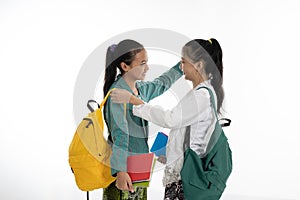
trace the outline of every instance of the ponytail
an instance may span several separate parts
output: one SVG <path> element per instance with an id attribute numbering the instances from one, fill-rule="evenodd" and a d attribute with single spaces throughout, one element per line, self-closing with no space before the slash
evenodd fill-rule
<path id="1" fill-rule="evenodd" d="M 104 84 L 103 88 L 104 96 L 105 97 L 116 78 L 117 72 L 117 66 L 115 65 L 114 58 L 114 51 L 116 47 L 114 44 L 107 48 L 106 58 L 105 71 Z"/>
<path id="2" fill-rule="evenodd" d="M 214 62 L 215 66 L 212 66 L 213 70 L 211 72 L 212 78 L 211 83 L 215 91 L 217 98 L 217 112 L 220 113 L 220 109 L 221 109 L 224 98 L 223 79 L 223 73 L 222 50 L 220 45 L 218 41 L 217 40 L 212 38 L 213 39 L 209 39 L 212 41 L 213 50 L 210 54 L 211 57 Z"/>

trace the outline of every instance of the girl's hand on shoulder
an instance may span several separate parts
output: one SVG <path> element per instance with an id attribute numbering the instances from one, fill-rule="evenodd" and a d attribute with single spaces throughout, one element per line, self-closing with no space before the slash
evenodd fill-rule
<path id="1" fill-rule="evenodd" d="M 130 92 L 124 89 L 115 89 L 111 92 L 110 97 L 114 104 L 115 103 L 129 103 L 130 101 L 130 99 L 132 95 Z"/>

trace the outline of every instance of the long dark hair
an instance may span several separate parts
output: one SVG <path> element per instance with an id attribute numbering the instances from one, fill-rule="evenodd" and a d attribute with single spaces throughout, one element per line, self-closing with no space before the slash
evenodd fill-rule
<path id="1" fill-rule="evenodd" d="M 126 39 L 126 40 L 121 41 L 118 45 L 114 44 L 109 47 L 108 47 L 106 55 L 105 73 L 103 90 L 104 96 L 107 94 L 110 88 L 114 82 L 116 78 L 117 74 L 117 67 L 120 71 L 123 76 L 124 72 L 121 67 L 121 63 L 123 62 L 127 64 L 128 65 L 130 65 L 134 59 L 135 55 L 140 52 L 144 49 L 143 45 L 133 40 Z"/>
<path id="2" fill-rule="evenodd" d="M 223 81 L 223 64 L 222 59 L 223 55 L 221 47 L 219 43 L 216 39 L 212 38 L 208 40 L 199 39 L 195 39 L 187 43 L 183 48 L 183 52 L 191 61 L 195 63 L 201 60 L 205 61 L 205 68 L 204 68 L 207 75 L 209 75 L 211 79 L 211 83 L 215 91 L 217 98 L 217 112 L 220 113 L 220 109 L 221 109 L 224 98 Z"/>

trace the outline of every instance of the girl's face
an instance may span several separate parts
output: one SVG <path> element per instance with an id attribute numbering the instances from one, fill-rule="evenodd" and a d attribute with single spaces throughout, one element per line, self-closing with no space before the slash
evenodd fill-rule
<path id="1" fill-rule="evenodd" d="M 133 80 L 144 80 L 147 72 L 149 69 L 147 62 L 148 62 L 148 58 L 146 50 L 142 50 L 142 51 L 136 54 L 134 59 L 130 65 L 128 67 L 127 65 L 126 76 L 129 78 Z"/>
<path id="2" fill-rule="evenodd" d="M 199 77 L 198 72 L 193 64 L 187 59 L 183 57 L 182 56 L 181 67 L 181 68 L 185 76 L 185 79 L 188 80 L 192 81 L 195 80 L 195 79 L 198 75 Z"/>

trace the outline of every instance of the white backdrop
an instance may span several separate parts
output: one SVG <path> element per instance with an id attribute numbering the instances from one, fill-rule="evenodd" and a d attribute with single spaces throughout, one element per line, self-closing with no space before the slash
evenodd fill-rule
<path id="1" fill-rule="evenodd" d="M 288 0 L 283 2 L 278 0 L 244 1 L 233 0 L 225 1 L 176 1 L 172 0 L 158 1 L 73 1 L 33 1 L 1 0 L 0 5 L 0 114 L 1 118 L 0 135 L 0 199 L 7 200 L 32 199 L 42 200 L 65 199 L 79 200 L 85 198 L 85 194 L 77 189 L 68 162 L 68 148 L 76 128 L 73 113 L 73 93 L 76 79 L 84 61 L 95 48 L 108 39 L 123 32 L 141 28 L 159 28 L 171 30 L 185 35 L 191 38 L 218 38 L 224 52 L 224 85 L 226 96 L 226 116 L 232 119 L 232 127 L 225 129 L 233 152 L 234 170 L 229 180 L 222 200 L 300 199 L 299 181 L 300 177 L 300 154 L 298 149 L 300 138 L 297 124 L 298 120 L 300 96 L 297 87 L 299 83 L 299 40 L 300 31 L 298 27 L 300 16 L 298 2 Z M 163 189 L 161 182 L 162 170 L 155 172 L 149 192 L 149 199 L 162 199 Z M 91 199 L 101 199 L 102 190 L 91 193 Z M 154 55 L 149 54 L 150 61 Z M 161 104 L 165 103 L 163 98 Z"/>

